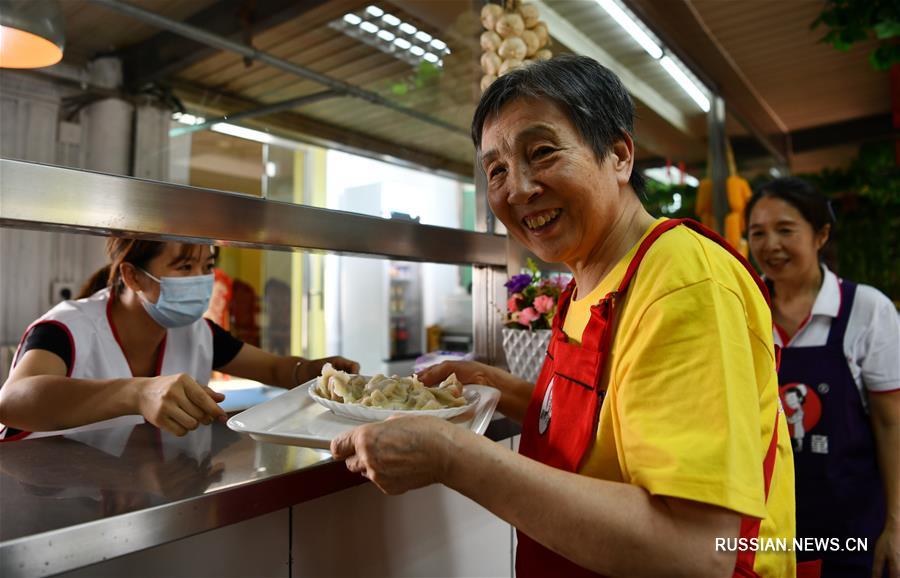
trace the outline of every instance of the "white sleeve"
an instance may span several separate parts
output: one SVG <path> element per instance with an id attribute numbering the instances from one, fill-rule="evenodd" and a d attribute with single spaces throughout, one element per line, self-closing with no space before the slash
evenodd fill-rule
<path id="1" fill-rule="evenodd" d="M 874 392 L 886 392 L 900 389 L 900 318 L 894 305 L 887 296 L 869 286 L 859 284 L 853 308 L 863 317 L 857 321 L 862 323 L 862 330 L 852 345 L 851 350 L 861 369 L 862 379 L 865 389 Z"/>

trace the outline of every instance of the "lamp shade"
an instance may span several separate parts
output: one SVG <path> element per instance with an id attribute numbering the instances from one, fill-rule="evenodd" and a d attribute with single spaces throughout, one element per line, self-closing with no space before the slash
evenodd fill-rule
<path id="1" fill-rule="evenodd" d="M 62 59 L 64 44 L 64 19 L 57 0 L 0 0 L 0 68 L 35 68 L 53 65 Z"/>

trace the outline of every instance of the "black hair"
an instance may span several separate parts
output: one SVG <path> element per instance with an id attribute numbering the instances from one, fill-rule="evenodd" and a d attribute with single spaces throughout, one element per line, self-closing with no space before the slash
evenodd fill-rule
<path id="1" fill-rule="evenodd" d="M 754 206 L 761 199 L 767 197 L 775 198 L 783 201 L 794 207 L 811 226 L 815 232 L 819 232 L 827 225 L 833 225 L 836 221 L 830 202 L 826 196 L 819 192 L 817 188 L 806 180 L 796 177 L 781 177 L 768 182 L 759 187 L 747 204 L 745 210 L 745 219 L 748 224 Z"/>
<path id="2" fill-rule="evenodd" d="M 589 57 L 573 55 L 561 55 L 548 60 L 536 62 L 514 70 L 495 80 L 483 94 L 474 114 L 471 132 L 476 149 L 480 150 L 484 124 L 490 118 L 496 117 L 505 105 L 520 98 L 550 98 L 564 109 L 584 140 L 593 150 L 598 160 L 605 159 L 612 145 L 626 134 L 632 137 L 635 112 L 634 103 L 618 77 L 608 69 Z M 644 178 L 636 168 L 631 174 L 629 182 L 639 197 L 644 193 Z"/>
<path id="3" fill-rule="evenodd" d="M 820 232 L 826 225 L 835 225 L 836 217 L 829 199 L 818 190 L 812 183 L 797 177 L 780 177 L 761 185 L 754 193 L 745 208 L 745 221 L 749 227 L 751 213 L 756 203 L 761 199 L 766 197 L 779 199 L 794 207 L 811 226 L 816 233 Z M 825 244 L 819 251 L 818 257 L 820 261 L 826 263 L 831 270 L 838 270 L 838 264 L 835 246 L 833 242 L 835 232 L 832 226 Z M 770 279 L 765 280 L 771 296 L 775 295 L 774 285 Z"/>
<path id="4" fill-rule="evenodd" d="M 104 266 L 93 274 L 82 287 L 76 299 L 85 298 L 108 286 L 114 295 L 118 295 L 124 285 L 121 274 L 121 265 L 126 262 L 140 268 L 145 269 L 150 261 L 163 253 L 167 243 L 163 241 L 142 240 L 122 237 L 108 237 L 106 245 L 106 250 L 110 263 Z M 179 252 L 178 259 L 184 259 L 188 257 L 197 245 L 182 243 Z"/>
<path id="5" fill-rule="evenodd" d="M 803 393 L 803 392 L 799 387 L 793 386 L 786 390 L 785 394 L 792 392 L 796 393 L 802 405 L 808 395 Z"/>

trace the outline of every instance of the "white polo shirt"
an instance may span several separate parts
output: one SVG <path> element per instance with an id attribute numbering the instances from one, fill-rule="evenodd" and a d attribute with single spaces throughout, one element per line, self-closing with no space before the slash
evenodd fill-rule
<path id="1" fill-rule="evenodd" d="M 900 320 L 897 310 L 889 298 L 871 286 L 858 284 L 844 338 L 843 349 L 852 375 L 860 392 L 865 405 L 867 392 L 882 393 L 900 390 Z M 781 347 L 813 347 L 826 345 L 832 322 L 837 316 L 841 305 L 840 280 L 823 264 L 823 282 L 809 316 L 794 336 L 785 345 L 779 330 L 774 330 L 774 342 Z"/>

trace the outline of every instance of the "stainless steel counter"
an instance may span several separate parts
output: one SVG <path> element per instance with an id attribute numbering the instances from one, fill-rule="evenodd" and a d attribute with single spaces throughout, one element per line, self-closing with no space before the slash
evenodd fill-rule
<path id="1" fill-rule="evenodd" d="M 342 463 L 333 462 L 328 452 L 255 442 L 217 423 L 178 439 L 146 424 L 0 444 L 0 575 L 9 578 L 16 576 L 42 576 L 63 572 L 235 523 L 364 483 L 364 478 L 348 472 Z M 487 435 L 496 441 L 518 434 L 517 427 L 504 418 L 493 421 Z"/>

